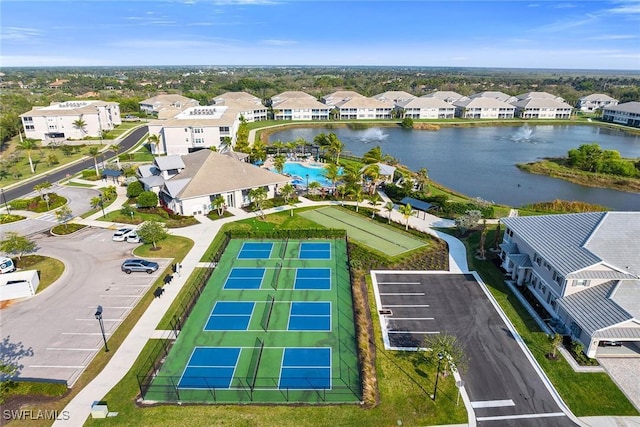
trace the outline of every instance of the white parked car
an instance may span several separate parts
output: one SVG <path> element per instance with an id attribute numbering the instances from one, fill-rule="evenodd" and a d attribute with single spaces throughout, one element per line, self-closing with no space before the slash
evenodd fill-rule
<path id="1" fill-rule="evenodd" d="M 126 236 L 125 241 L 131 243 L 140 243 L 143 241 L 142 240 L 137 233 L 136 230 L 134 230 Z"/>
<path id="2" fill-rule="evenodd" d="M 112 238 L 113 241 L 125 241 L 128 235 L 134 232 L 135 232 L 135 230 L 131 228 L 122 228 L 117 230 L 114 234 Z"/>

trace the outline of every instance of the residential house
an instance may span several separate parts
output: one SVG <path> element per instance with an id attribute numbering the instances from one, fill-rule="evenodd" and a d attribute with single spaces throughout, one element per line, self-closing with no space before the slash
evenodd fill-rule
<path id="1" fill-rule="evenodd" d="M 601 110 L 606 107 L 611 107 L 617 105 L 619 101 L 605 94 L 592 94 L 579 98 L 577 107 L 584 112 L 594 112 L 598 110 Z"/>
<path id="2" fill-rule="evenodd" d="M 640 127 L 640 102 L 634 101 L 603 108 L 602 117 L 603 121 L 616 123 L 634 127 Z"/>
<path id="3" fill-rule="evenodd" d="M 165 119 L 170 118 L 190 107 L 196 107 L 200 105 L 199 101 L 182 96 L 178 94 L 161 94 L 142 101 L 139 104 L 140 110 L 150 115 L 154 115 L 161 119 Z"/>
<path id="4" fill-rule="evenodd" d="M 338 113 L 338 119 L 343 120 L 383 119 L 388 119 L 392 118 L 392 111 L 394 107 L 393 103 L 378 100 L 378 99 L 366 97 L 354 91 L 337 91 L 322 97 L 324 103 L 333 109 L 337 109 Z"/>
<path id="5" fill-rule="evenodd" d="M 477 97 L 473 98 L 465 98 L 454 102 L 453 104 L 456 108 L 456 117 L 478 119 L 508 119 L 514 117 L 515 107 L 508 103 L 495 98 L 483 97 Z"/>
<path id="6" fill-rule="evenodd" d="M 181 155 L 204 149 L 215 148 L 219 151 L 235 144 L 236 135 L 240 122 L 241 113 L 236 109 L 224 106 L 212 106 L 190 107 L 168 120 L 156 120 L 149 123 L 149 135 L 158 135 L 158 143 L 152 147 L 152 153 L 157 154 Z"/>
<path id="7" fill-rule="evenodd" d="M 595 212 L 589 213 L 502 218 L 501 222 L 506 226 L 500 253 L 503 268 L 516 286 L 527 289 L 555 322 L 557 329 L 583 343 L 587 356 L 595 358 L 601 350 L 600 343 L 621 342 L 621 354 L 640 353 L 640 238 L 640 212 Z"/>
<path id="8" fill-rule="evenodd" d="M 396 103 L 396 107 L 401 113 L 402 117 L 414 119 L 437 119 L 454 118 L 455 116 L 456 107 L 445 101 L 435 97 L 421 96 L 423 97 L 416 97 Z"/>
<path id="9" fill-rule="evenodd" d="M 467 98 L 467 97 L 453 91 L 436 91 L 422 96 L 429 98 L 436 98 L 446 102 L 452 104 L 457 101 Z"/>
<path id="10" fill-rule="evenodd" d="M 249 190 L 262 187 L 267 190 L 267 199 L 273 198 L 279 187 L 291 182 L 292 178 L 275 173 L 267 169 L 252 165 L 240 159 L 234 152 L 220 153 L 209 150 L 201 150 L 190 154 L 156 157 L 153 166 L 140 170 L 141 180 L 146 190 L 156 189 L 161 204 L 177 214 L 184 215 L 206 214 L 214 209 L 211 205 L 218 196 L 222 196 L 227 206 L 240 208 L 250 204 Z"/>
<path id="11" fill-rule="evenodd" d="M 568 119 L 571 117 L 572 107 L 565 102 L 563 98 L 544 92 L 530 92 L 516 96 L 518 100 L 510 103 L 516 108 L 516 116 L 525 119 Z"/>
<path id="12" fill-rule="evenodd" d="M 26 137 L 41 140 L 46 144 L 53 142 L 57 142 L 67 139 L 81 140 L 87 137 L 100 137 L 102 132 L 111 130 L 122 123 L 120 113 L 119 103 L 94 100 L 73 100 L 75 101 L 55 102 L 48 106 L 35 106 L 29 111 L 20 115 Z M 80 120 L 85 124 L 81 127 L 77 125 Z"/>
<path id="13" fill-rule="evenodd" d="M 271 98 L 273 112 L 275 120 L 329 120 L 330 107 L 320 102 L 313 96 L 301 91 L 285 91 Z"/>
<path id="14" fill-rule="evenodd" d="M 505 102 L 509 103 L 517 101 L 516 97 L 504 93 L 500 91 L 485 91 L 470 95 L 470 98 L 477 98 L 479 97 L 496 99 Z"/>
<path id="15" fill-rule="evenodd" d="M 416 98 L 416 96 L 404 91 L 386 91 L 386 92 L 375 95 L 372 97 L 384 102 L 391 103 L 397 105 L 398 103 L 407 101 Z"/>
<path id="16" fill-rule="evenodd" d="M 268 119 L 268 109 L 262 103 L 261 99 L 245 92 L 226 92 L 214 98 L 213 101 L 214 105 L 227 106 L 235 110 L 243 117 L 245 121 L 250 122 L 259 121 Z"/>

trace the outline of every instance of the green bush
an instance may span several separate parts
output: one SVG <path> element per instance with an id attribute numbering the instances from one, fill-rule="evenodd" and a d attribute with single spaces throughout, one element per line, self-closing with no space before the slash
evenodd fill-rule
<path id="1" fill-rule="evenodd" d="M 401 126 L 406 129 L 412 129 L 414 124 L 413 119 L 409 117 L 407 117 L 402 120 Z"/>
<path id="2" fill-rule="evenodd" d="M 137 198 L 137 206 L 140 208 L 147 208 L 156 207 L 158 203 L 158 198 L 157 194 L 152 191 L 143 191 Z"/>
<path id="3" fill-rule="evenodd" d="M 131 183 L 127 186 L 127 192 L 126 194 L 128 198 L 137 198 L 144 190 L 142 183 L 140 181 L 136 181 Z"/>
<path id="4" fill-rule="evenodd" d="M 29 203 L 29 200 L 19 199 L 18 200 L 14 200 L 9 203 L 12 208 L 18 210 L 26 210 Z"/>
<path id="5" fill-rule="evenodd" d="M 87 170 L 83 170 L 81 175 L 83 179 L 96 178 L 98 177 L 93 169 L 89 169 Z"/>

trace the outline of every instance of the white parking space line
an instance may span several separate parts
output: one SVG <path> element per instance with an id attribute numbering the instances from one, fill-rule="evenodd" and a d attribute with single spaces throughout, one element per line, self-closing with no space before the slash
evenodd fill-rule
<path id="1" fill-rule="evenodd" d="M 63 332 L 60 334 L 65 335 L 96 335 L 100 336 L 103 334 L 100 332 L 95 333 L 91 332 L 86 332 L 88 333 L 82 332 Z M 106 335 L 111 335 L 111 333 L 109 332 L 105 332 Z"/>
<path id="2" fill-rule="evenodd" d="M 53 351 L 96 351 L 99 349 L 93 348 L 46 348 L 46 350 Z"/>
<path id="3" fill-rule="evenodd" d="M 440 332 L 438 331 L 398 331 L 388 330 L 387 333 L 390 334 L 440 334 Z"/>
<path id="4" fill-rule="evenodd" d="M 403 318 L 401 317 L 391 317 L 388 319 L 393 320 L 434 320 L 434 318 L 432 317 L 414 317 L 416 318 L 410 317 Z"/>
<path id="5" fill-rule="evenodd" d="M 429 305 L 405 305 L 399 304 L 401 305 L 383 305 L 383 309 L 386 308 L 392 308 L 401 307 L 399 308 L 411 307 L 415 308 L 416 307 L 423 307 L 427 308 L 431 306 Z"/>
<path id="6" fill-rule="evenodd" d="M 86 367 L 83 365 L 70 365 L 72 366 L 66 365 L 29 365 L 30 368 L 58 368 L 79 369 L 83 369 Z"/>
<path id="7" fill-rule="evenodd" d="M 512 399 L 507 400 L 497 400 L 483 401 L 479 401 L 471 402 L 471 406 L 474 408 L 486 408 L 499 407 L 516 406 Z"/>
<path id="8" fill-rule="evenodd" d="M 398 293 L 380 293 L 381 297 L 382 295 L 397 296 L 424 296 L 425 294 L 426 293 L 412 292 L 404 293 L 400 292 Z"/>
<path id="9" fill-rule="evenodd" d="M 419 285 L 422 283 L 420 282 L 378 282 L 378 285 Z"/>
<path id="10" fill-rule="evenodd" d="M 555 413 L 543 413 L 533 414 L 511 415 L 500 416 L 484 417 L 477 417 L 475 421 L 487 421 L 517 419 L 543 418 L 556 417 L 563 417 L 567 415 L 562 412 L 557 412 Z"/>

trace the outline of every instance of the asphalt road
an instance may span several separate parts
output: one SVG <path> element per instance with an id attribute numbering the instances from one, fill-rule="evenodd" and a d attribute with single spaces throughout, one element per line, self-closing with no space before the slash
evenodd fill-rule
<path id="1" fill-rule="evenodd" d="M 69 236 L 53 237 L 44 232 L 34 237 L 39 249 L 37 253 L 58 259 L 65 264 L 65 270 L 60 279 L 32 298 L 15 301 L 0 311 L 1 338 L 13 344 L 21 343 L 25 349 L 33 349 L 33 355 L 18 357 L 18 361 L 23 367 L 18 377 L 62 381 L 71 386 L 97 353 L 105 350 L 99 322 L 95 318 L 96 307 L 102 304 L 105 332 L 108 339 L 168 265 L 169 259 L 157 259 L 161 267 L 155 274 L 138 273 L 126 274 L 120 271 L 120 263 L 130 256 L 135 245 L 124 242 L 112 242 L 112 230 L 88 228 Z"/>
<path id="2" fill-rule="evenodd" d="M 451 274 L 375 273 L 378 289 L 377 293 L 383 308 L 392 307 L 392 315 L 386 316 L 388 329 L 392 329 L 389 340 L 400 334 L 412 348 L 416 342 L 420 343 L 426 334 L 446 332 L 455 337 L 463 344 L 468 360 L 468 365 L 461 375 L 473 407 L 479 426 L 514 426 L 521 427 L 576 426 L 563 412 L 497 312 L 472 275 Z"/>
<path id="3" fill-rule="evenodd" d="M 4 189 L 4 195 L 7 202 L 16 199 L 21 198 L 32 192 L 35 185 L 45 182 L 55 183 L 67 177 L 67 175 L 73 175 L 87 169 L 94 167 L 94 160 L 91 158 L 63 168 L 59 170 L 46 174 L 28 182 L 9 189 Z M 120 153 L 130 149 L 148 132 L 148 127 L 144 126 L 135 130 L 120 142 Z M 107 160 L 115 156 L 115 152 L 108 150 L 100 155 Z"/>

